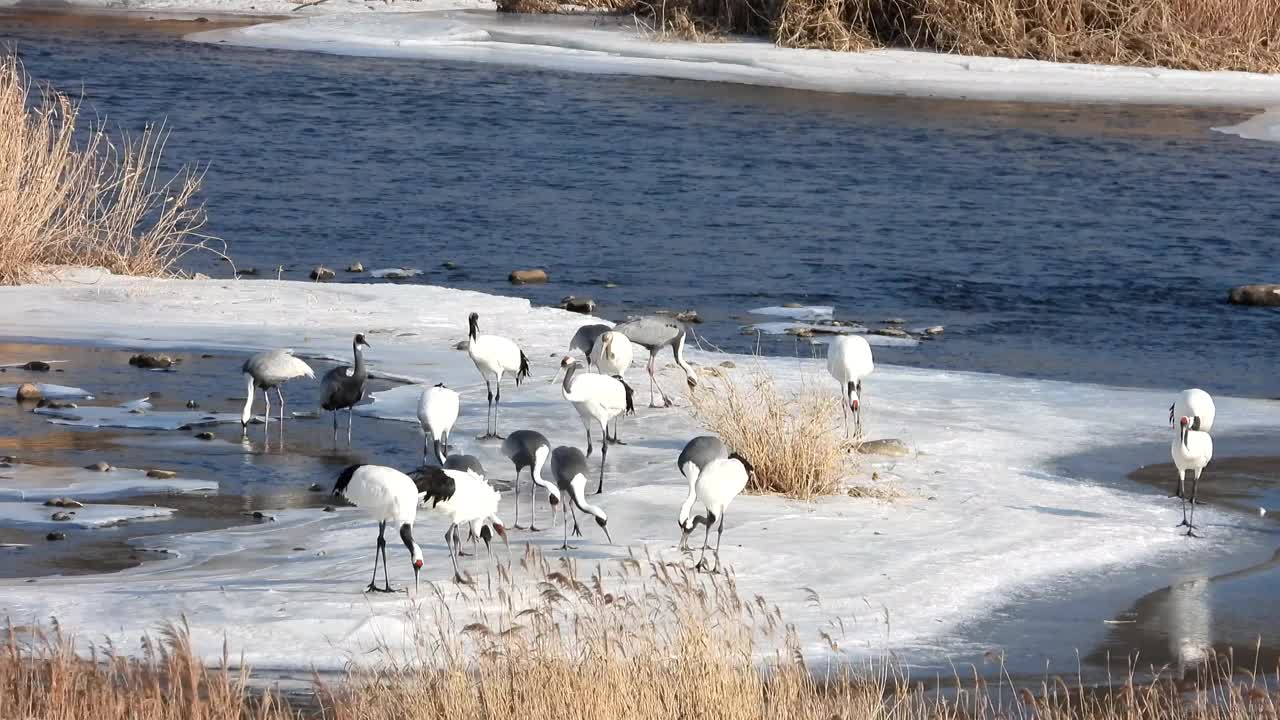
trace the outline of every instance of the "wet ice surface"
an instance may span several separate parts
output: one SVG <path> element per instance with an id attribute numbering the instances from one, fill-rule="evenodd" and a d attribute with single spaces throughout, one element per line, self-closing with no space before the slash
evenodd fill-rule
<path id="1" fill-rule="evenodd" d="M 53 384 L 41 383 L 33 383 L 40 392 L 42 397 L 55 400 L 70 399 L 92 399 L 92 395 L 84 389 Z M 19 385 L 5 385 L 0 387 L 0 397 L 15 399 Z"/>
<path id="2" fill-rule="evenodd" d="M 779 604 L 812 656 L 829 652 L 816 632 L 837 617 L 842 622 L 841 651 L 855 658 L 889 652 L 927 666 L 1003 637 L 1010 652 L 1025 652 L 1033 635 L 1101 625 L 1133 598 L 1163 582 L 1163 573 L 1192 559 L 1225 558 L 1273 524 L 1214 504 L 1200 510 L 1207 538 L 1191 543 L 1176 531 L 1177 503 L 1125 477 L 1153 448 L 1168 447 L 1168 393 L 883 366 L 866 382 L 866 419 L 872 437 L 899 437 L 921 452 L 902 459 L 863 457 L 858 478 L 876 472 L 907 496 L 893 503 L 836 496 L 811 504 L 761 496 L 740 497 L 727 514 L 723 561 L 734 568 L 741 590 Z M 251 427 L 248 441 L 239 441 L 239 426 L 216 426 L 217 440 L 201 447 L 179 432 L 115 431 L 110 442 L 116 451 L 184 465 L 219 480 L 220 494 L 275 516 L 275 521 L 195 533 L 148 535 L 144 546 L 167 551 L 166 559 L 115 575 L 0 584 L 4 613 L 55 615 L 67 626 L 124 639 L 181 614 L 191 621 L 198 651 L 215 656 L 224 640 L 259 668 L 336 668 L 378 657 L 370 649 L 410 650 L 415 623 L 406 613 L 438 604 L 434 591 L 417 596 L 365 597 L 375 527 L 351 507 L 322 513 L 323 495 L 344 463 L 366 460 L 408 469 L 419 463 L 422 444 L 412 411 L 420 388 L 381 384 L 356 416 L 354 450 L 332 446 L 329 417 Z M 39 288 L 41 304 L 63 307 L 28 330 L 91 342 L 106 334 L 122 345 L 192 347 L 190 324 L 200 319 L 200 346 L 230 354 L 271 346 L 293 347 L 306 357 L 347 357 L 352 332 L 367 332 L 370 362 L 376 370 L 427 385 L 442 381 L 462 393 L 463 412 L 453 437 L 460 451 L 478 455 L 498 485 L 513 473 L 496 445 L 472 440 L 484 427 L 485 390 L 466 354 L 453 348 L 465 336 L 466 313 L 479 311 L 482 330 L 518 340 L 533 364 L 533 379 L 503 391 L 502 431 L 533 427 L 557 443 L 583 444 L 581 423 L 550 381 L 574 328 L 593 319 L 529 306 L 525 301 L 419 286 L 320 286 L 291 283 L 162 282 L 100 278 L 91 294 L 74 285 Z M 642 408 L 620 428 L 629 445 L 611 450 L 602 504 L 617 546 L 607 546 L 591 526 L 573 557 L 588 569 L 597 561 L 626 557 L 628 547 L 676 562 L 691 562 L 675 552 L 674 516 L 686 489 L 673 461 L 684 441 L 700 431 L 683 398 L 671 411 Z M 1234 434 L 1247 435 L 1280 419 L 1275 403 L 1218 397 L 1224 458 Z M 414 532 L 428 557 L 423 579 L 454 599 L 440 516 L 423 511 Z M 201 409 L 226 410 L 241 387 L 236 353 L 210 359 Z M 763 360 L 761 366 L 787 387 L 828 383 L 821 359 Z M 402 547 L 388 545 L 392 583 L 401 586 L 413 579 Z M 287 386 L 291 411 L 314 408 L 315 383 Z M 512 537 L 557 555 L 558 534 L 517 532 Z M 701 365 L 732 359 L 743 373 L 756 366 L 752 358 L 695 352 L 690 359 Z M 21 323 L 31 297 L 21 288 L 0 290 Z M 202 365 L 193 361 L 178 373 L 145 376 L 189 384 Z M 1115 596 L 1077 605 L 1073 594 L 1106 586 Z M 135 375 L 112 405 L 151 390 Z M 262 309 L 251 328 L 235 303 L 254 302 Z M 665 359 L 659 365 L 668 391 L 682 386 Z M 1035 646 L 1071 655 L 1060 636 Z M 186 398 L 163 394 L 157 407 L 164 411 Z M 501 507 L 514 525 L 510 492 Z M 148 319 L 143 330 L 123 317 Z M 1058 611 L 1039 605 L 1053 597 Z"/>
<path id="3" fill-rule="evenodd" d="M 107 472 L 74 467 L 41 466 L 17 464 L 0 470 L 0 500 L 22 499 L 27 500 L 43 500 L 62 497 L 70 497 L 77 500 L 92 499 L 97 500 L 141 495 L 216 491 L 218 486 L 215 481 L 180 478 L 150 479 L 142 469 L 114 468 Z"/>
<path id="4" fill-rule="evenodd" d="M 44 530 L 57 530 L 69 527 L 92 528 L 120 525 L 132 521 L 167 517 L 177 511 L 172 508 L 105 504 L 86 504 L 82 507 L 70 509 L 46 506 L 42 503 L 0 502 L 0 523 Z M 54 514 L 62 514 L 70 516 L 67 520 L 52 520 Z"/>

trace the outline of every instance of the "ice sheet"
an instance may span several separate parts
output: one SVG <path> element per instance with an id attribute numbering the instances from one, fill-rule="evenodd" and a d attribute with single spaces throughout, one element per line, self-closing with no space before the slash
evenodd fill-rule
<path id="1" fill-rule="evenodd" d="M 831 92 L 1013 101 L 1172 104 L 1260 108 L 1280 105 L 1280 76 L 1237 72 L 1204 72 L 1136 67 L 1058 63 L 1030 60 L 978 57 L 905 50 L 878 50 L 859 53 L 779 48 L 767 42 L 751 40 L 718 43 L 660 42 L 638 31 L 632 22 L 608 17 L 534 19 L 505 16 L 486 11 L 451 11 L 394 18 L 375 13 L 333 15 L 189 35 L 190 40 L 341 54 L 491 62 L 577 72 L 638 75 L 762 85 Z"/>
<path id="2" fill-rule="evenodd" d="M 1260 114 L 1235 125 L 1211 128 L 1215 131 L 1226 134 L 1235 135 L 1245 139 L 1280 142 L 1280 108 L 1270 108 Z"/>
<path id="3" fill-rule="evenodd" d="M 1056 458 L 1114 444 L 1168 443 L 1167 409 L 1172 393 L 881 366 L 863 383 L 864 420 L 871 437 L 899 437 L 921 452 L 904 459 L 861 457 L 856 481 L 877 472 L 907 495 L 895 503 L 836 496 L 811 505 L 770 496 L 741 497 L 726 514 L 723 560 L 735 569 L 740 590 L 778 603 L 810 653 L 826 652 L 816 631 L 838 616 L 847 628 L 840 646 L 853 658 L 893 650 L 906 659 L 947 652 L 956 629 L 1022 592 L 1053 593 L 1100 572 L 1159 557 L 1197 557 L 1242 541 L 1240 529 L 1264 521 L 1204 507 L 1204 541 L 1189 541 L 1177 531 L 1178 503 L 1123 480 L 1132 467 L 1100 465 L 1086 478 L 1058 475 Z M 346 354 L 353 331 L 385 330 L 367 356 L 372 367 L 427 383 L 444 382 L 462 394 L 462 413 L 453 435 L 461 451 L 476 454 L 500 483 L 515 474 L 496 444 L 473 441 L 485 425 L 485 388 L 467 355 L 453 348 L 465 336 L 467 313 L 479 312 L 482 331 L 513 338 L 531 359 L 533 377 L 519 387 L 504 386 L 501 431 L 536 428 L 556 443 L 584 444 L 582 424 L 551 379 L 574 331 L 586 318 L 515 299 L 421 285 L 155 280 L 69 273 L 81 282 L 54 281 L 43 287 L 0 287 L 0 301 L 11 311 L 6 333 L 136 346 L 144 335 L 153 344 L 224 351 L 290 346 L 308 354 Z M 331 513 L 303 509 L 279 514 L 276 522 L 176 537 L 149 537 L 146 544 L 174 553 L 173 559 L 108 576 L 52 579 L 35 584 L 0 579 L 0 615 L 57 617 L 64 627 L 132 647 L 126 640 L 185 614 L 195 632 L 195 649 L 212 659 L 221 652 L 224 634 L 232 653 L 259 667 L 341 669 L 348 663 L 376 662 L 372 628 L 388 629 L 388 647 L 408 649 L 411 641 L 400 633 L 407 613 L 439 606 L 435 595 L 371 597 L 362 594 L 373 553 L 373 525 L 353 508 Z M 690 415 L 680 372 L 664 367 L 661 376 L 667 391 L 678 391 L 676 409 L 649 409 L 640 384 L 637 415 L 623 420 L 619 435 L 630 444 L 611 449 L 603 496 L 593 497 L 608 512 L 614 547 L 589 525 L 579 550 L 569 552 L 588 572 L 596 561 L 625 557 L 629 546 L 680 562 L 674 521 L 686 487 L 674 460 L 685 440 L 703 431 Z M 822 359 L 752 358 L 692 351 L 688 358 L 702 366 L 733 359 L 739 373 L 760 366 L 786 387 L 831 387 Z M 422 578 L 454 599 L 441 517 L 423 510 L 414 531 L 427 556 Z M 1280 424 L 1280 406 L 1264 401 L 1217 397 L 1219 435 Z M 379 393 L 367 414 L 408 420 L 417 397 L 411 387 Z M 407 552 L 388 544 L 392 584 L 412 583 Z M 559 533 L 512 532 L 513 543 L 531 542 L 555 556 Z M 515 525 L 510 492 L 501 501 L 505 521 Z M 813 603 L 804 587 L 816 590 L 821 603 Z M 544 500 L 538 520 L 549 520 Z"/>
<path id="4" fill-rule="evenodd" d="M 416 277 L 422 274 L 422 270 L 415 268 L 384 268 L 368 271 L 370 276 L 376 278 L 388 278 L 395 279 Z"/>
<path id="5" fill-rule="evenodd" d="M 36 387 L 40 390 L 43 398 L 56 400 L 75 399 L 93 399 L 93 395 L 87 391 L 80 388 L 53 384 L 35 383 Z M 16 398 L 19 385 L 5 385 L 0 387 L 0 397 L 9 398 Z"/>
<path id="6" fill-rule="evenodd" d="M 0 523 L 50 530 L 69 527 L 84 528 L 99 528 L 112 526 L 131 521 L 166 517 L 177 511 L 169 508 L 145 506 L 98 504 L 88 504 L 81 508 L 71 509 L 44 506 L 40 503 L 0 502 Z M 60 512 L 71 514 L 71 520 L 53 521 L 50 516 Z"/>
<path id="7" fill-rule="evenodd" d="M 827 319 L 833 319 L 834 306 L 805 306 L 797 307 L 769 306 L 750 310 L 750 314 L 782 317 L 797 320 L 805 320 L 809 321 Z"/>
<path id="8" fill-rule="evenodd" d="M 148 478 L 143 470 L 116 467 L 107 473 L 78 467 L 40 466 L 18 463 L 6 468 L 0 468 L 0 500 L 11 501 L 17 500 L 38 501 L 60 497 L 70 498 L 81 502 L 145 494 L 161 494 L 203 492 L 217 492 L 217 482 L 182 478 L 160 479 Z"/>
<path id="9" fill-rule="evenodd" d="M 860 326 L 841 326 L 821 325 L 803 322 L 785 321 L 755 323 L 749 327 L 766 335 L 783 335 L 794 329 L 810 330 L 814 333 L 810 338 L 814 343 L 829 343 L 831 335 L 854 334 L 862 335 L 870 345 L 877 346 L 912 347 L 919 345 L 919 340 L 914 338 L 879 335 L 869 333 L 867 328 Z"/>

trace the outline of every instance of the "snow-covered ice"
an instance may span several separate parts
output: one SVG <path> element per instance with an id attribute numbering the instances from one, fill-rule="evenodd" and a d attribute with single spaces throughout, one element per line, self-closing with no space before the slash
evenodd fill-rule
<path id="1" fill-rule="evenodd" d="M 158 411 L 136 410 L 119 406 L 82 406 L 75 408 L 38 408 L 33 412 L 49 417 L 52 424 L 85 427 L 107 427 L 132 429 L 177 430 L 207 425 L 240 423 L 240 415 L 233 413 L 206 413 L 195 411 Z"/>
<path id="2" fill-rule="evenodd" d="M 818 320 L 829 320 L 833 318 L 834 306 L 798 306 L 794 307 L 782 306 L 769 306 L 750 310 L 750 314 L 782 317 L 797 320 L 813 321 Z"/>
<path id="3" fill-rule="evenodd" d="M 1166 104 L 1254 108 L 1280 106 L 1280 75 L 1234 72 L 1205 72 L 1143 67 L 1059 63 L 1031 60 L 967 56 L 907 50 L 848 52 L 781 48 L 757 39 L 710 43 L 657 41 L 630 22 L 611 18 L 511 17 L 489 11 L 467 10 L 389 16 L 378 13 L 329 15 L 191 34 L 188 40 L 339 54 L 489 62 L 574 72 L 634 75 L 749 84 L 831 92 L 1007 101 Z"/>
<path id="4" fill-rule="evenodd" d="M 128 521 L 162 518 L 172 515 L 176 510 L 164 507 L 103 504 L 88 504 L 80 508 L 66 510 L 56 507 L 48 507 L 36 502 L 0 502 L 0 522 L 21 527 L 32 527 L 42 530 L 66 527 L 91 528 L 109 527 Z M 71 515 L 71 520 L 52 520 L 52 515 L 61 512 Z"/>
<path id="5" fill-rule="evenodd" d="M 422 274 L 422 270 L 417 268 L 402 268 L 385 268 L 372 270 L 368 273 L 370 277 L 379 278 L 395 279 L 410 278 L 418 276 Z"/>
<path id="6" fill-rule="evenodd" d="M 1280 108 L 1272 107 L 1260 114 L 1235 125 L 1211 128 L 1215 131 L 1226 134 L 1235 135 L 1245 139 L 1280 142 Z"/>
<path id="7" fill-rule="evenodd" d="M 93 399 L 93 395 L 84 389 L 54 384 L 34 383 L 41 393 L 42 397 L 53 400 L 80 399 Z M 5 385 L 0 387 L 0 397 L 7 398 L 16 398 L 19 385 Z"/>
<path id="8" fill-rule="evenodd" d="M 108 472 L 75 467 L 41 466 L 15 462 L 9 467 L 0 469 L 0 500 L 9 501 L 17 500 L 36 501 L 65 497 L 80 501 L 108 499 L 133 495 L 208 492 L 217 491 L 217 482 L 179 478 L 161 479 L 149 478 L 143 470 L 124 468 L 114 468 Z"/>
<path id="9" fill-rule="evenodd" d="M 898 437 L 920 451 L 907 458 L 862 457 L 859 477 L 877 473 L 907 495 L 894 503 L 839 496 L 809 504 L 776 497 L 743 496 L 728 511 L 723 554 L 745 595 L 759 593 L 778 605 L 812 653 L 824 652 L 816 629 L 837 616 L 845 625 L 844 651 L 859 656 L 893 650 L 909 657 L 946 652 L 949 634 L 1020 592 L 1054 593 L 1106 568 L 1224 549 L 1241 538 L 1234 528 L 1261 521 L 1208 505 L 1203 512 L 1207 538 L 1191 543 L 1177 531 L 1178 503 L 1125 481 L 1131 466 L 1100 467 L 1089 477 L 1063 476 L 1056 459 L 1102 447 L 1167 442 L 1169 393 L 880 365 L 864 385 L 865 421 L 872 437 Z M 453 436 L 461 451 L 478 455 L 496 482 L 514 474 L 497 446 L 471 440 L 482 430 L 486 405 L 483 384 L 466 354 L 453 348 L 465 335 L 467 313 L 478 311 L 482 330 L 511 337 L 522 345 L 534 368 L 530 381 L 503 389 L 502 432 L 534 427 L 557 444 L 583 444 L 582 425 L 551 380 L 574 329 L 592 318 L 530 304 L 525 300 L 429 286 L 123 278 L 82 270 L 42 287 L 0 287 L 11 337 L 133 345 L 243 352 L 280 345 L 308 354 L 345 355 L 354 331 L 385 330 L 367 356 L 371 366 L 423 383 L 443 382 L 462 393 L 462 414 Z M 413 640 L 402 631 L 413 607 L 435 608 L 437 595 L 365 597 L 376 529 L 353 508 L 281 511 L 275 523 L 146 540 L 174 558 L 106 576 L 0 581 L 0 614 L 23 619 L 57 617 L 65 628 L 117 640 L 120 647 L 160 622 L 187 616 L 198 651 L 210 658 L 220 655 L 224 634 L 232 653 L 259 667 L 340 669 L 350 662 L 377 662 L 373 647 L 408 648 Z M 591 526 L 573 556 L 588 570 L 595 561 L 626 557 L 628 546 L 679 561 L 675 517 L 687 488 L 673 461 L 686 440 L 701 431 L 683 399 L 674 410 L 645 409 L 623 420 L 619 433 L 630 444 L 613 449 L 601 504 L 617 546 L 607 546 Z M 760 365 L 785 387 L 831 385 L 821 359 L 755 358 L 692 351 L 688 359 L 702 366 L 732 358 L 740 374 Z M 423 510 L 414 533 L 426 553 L 423 581 L 438 584 L 447 600 L 453 596 L 441 518 Z M 1218 397 L 1220 434 L 1280 423 L 1280 408 L 1265 401 Z M 416 389 L 404 388 L 381 394 L 363 413 L 407 419 Z M 407 554 L 394 542 L 388 546 L 392 584 L 412 584 Z M 512 531 L 517 547 L 527 541 L 556 556 L 560 534 Z M 668 389 L 682 387 L 679 372 L 667 365 L 661 370 Z M 514 524 L 510 492 L 502 502 L 506 521 Z M 822 603 L 810 603 L 805 587 L 814 588 Z"/>

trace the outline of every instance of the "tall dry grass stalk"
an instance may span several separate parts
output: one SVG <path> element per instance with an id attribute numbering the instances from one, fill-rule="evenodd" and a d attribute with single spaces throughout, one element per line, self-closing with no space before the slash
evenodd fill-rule
<path id="1" fill-rule="evenodd" d="M 854 464 L 852 452 L 860 438 L 855 435 L 847 439 L 839 422 L 841 415 L 839 396 L 832 388 L 825 391 L 804 381 L 798 389 L 780 387 L 773 374 L 761 366 L 739 371 L 723 372 L 716 368 L 708 368 L 704 378 L 690 396 L 694 415 L 703 426 L 722 439 L 727 446 L 747 459 L 754 468 L 754 479 L 748 487 L 751 492 L 781 494 L 806 501 L 841 492 Z"/>
<path id="2" fill-rule="evenodd" d="M 853 51 L 886 47 L 903 47 L 964 54 L 1070 62 L 1172 67 L 1180 69 L 1280 72 L 1280 0 L 567 0 L 572 6 L 637 14 L 660 35 L 695 40 L 730 33 L 769 37 L 780 46 Z M 567 4 L 558 0 L 535 0 L 537 7 L 529 12 L 553 12 Z"/>
<path id="3" fill-rule="evenodd" d="M 96 265 L 121 274 L 155 276 L 171 274 L 180 256 L 210 239 L 199 232 L 205 221 L 204 207 L 195 200 L 203 175 L 187 167 L 165 180 L 159 167 L 167 134 L 162 127 L 149 126 L 137 135 L 113 139 L 104 123 L 94 123 L 82 134 L 76 131 L 82 120 L 79 102 L 49 87 L 35 88 L 14 54 L 0 56 L 0 284 L 28 282 L 41 265 Z"/>
<path id="4" fill-rule="evenodd" d="M 797 631 L 761 596 L 743 597 L 732 577 L 696 574 L 681 563 L 635 556 L 581 576 L 573 560 L 552 561 L 528 546 L 516 567 L 500 569 L 493 584 L 438 591 L 414 603 L 412 613 L 432 613 L 435 623 L 422 623 L 413 660 L 389 661 L 333 682 L 315 681 L 315 702 L 307 706 L 305 716 L 350 720 L 509 720 L 514 717 L 565 720 L 827 720 L 1255 720 L 1275 720 L 1277 696 L 1269 684 L 1277 679 L 1252 672 L 1239 682 L 1234 658 L 1222 655 L 1197 669 L 1186 682 L 1160 671 L 1142 681 L 1131 671 L 1111 688 L 1092 688 L 1056 677 L 1018 687 L 997 664 L 995 676 L 955 675 L 927 690 L 895 662 L 851 666 L 836 659 L 817 668 L 802 655 Z M 158 643 L 144 643 L 142 657 L 130 660 L 111 653 L 81 657 L 62 635 L 11 628 L 0 664 L 0 717 L 46 720 L 81 718 L 240 720 L 281 720 L 295 713 L 271 691 L 248 692 L 249 670 L 230 671 L 225 652 L 221 666 L 209 670 L 197 660 L 185 624 L 167 628 Z M 839 639 L 820 631 L 834 658 L 840 657 Z"/>

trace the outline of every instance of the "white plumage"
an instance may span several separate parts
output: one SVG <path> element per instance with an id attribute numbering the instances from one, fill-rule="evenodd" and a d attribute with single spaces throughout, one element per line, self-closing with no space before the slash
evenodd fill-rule
<path id="1" fill-rule="evenodd" d="M 469 331 L 468 354 L 485 382 L 488 395 L 489 413 L 492 417 L 491 424 L 487 422 L 486 433 L 480 438 L 501 438 L 498 434 L 498 411 L 501 395 L 501 380 L 504 374 L 512 374 L 518 387 L 522 378 L 529 377 L 529 366 L 527 358 L 517 344 L 508 338 L 492 335 L 481 335 L 478 331 L 478 314 L 472 312 L 469 317 Z"/>
<path id="2" fill-rule="evenodd" d="M 282 385 L 291 380 L 303 377 L 315 379 L 314 372 L 308 364 L 293 355 L 290 349 L 278 349 L 252 355 L 243 364 L 242 371 L 246 379 L 246 396 L 241 418 L 242 428 L 246 428 L 251 418 L 255 388 L 262 389 L 266 406 L 266 418 L 270 418 L 269 390 L 275 387 L 280 403 L 280 419 L 284 418 L 284 400 L 281 389 Z"/>
<path id="3" fill-rule="evenodd" d="M 596 366 L 603 375 L 614 376 L 624 379 L 626 372 L 632 364 L 633 354 L 632 342 L 621 332 L 610 331 L 601 335 L 596 341 L 590 354 L 590 362 Z"/>
<path id="4" fill-rule="evenodd" d="M 1194 421 L 1192 429 L 1204 432 L 1211 432 L 1216 414 L 1216 408 L 1212 397 L 1206 392 L 1197 388 L 1184 390 L 1178 395 L 1170 409 L 1169 420 L 1170 427 L 1175 427 L 1178 418 L 1185 416 L 1199 419 L 1198 427 Z"/>
<path id="5" fill-rule="evenodd" d="M 1193 475 L 1191 492 L 1189 499 L 1183 492 L 1183 521 L 1178 525 L 1188 527 L 1187 535 L 1194 536 L 1194 511 L 1199 479 L 1204 469 L 1211 460 L 1213 453 L 1213 443 L 1209 433 L 1191 429 L 1194 420 L 1186 415 L 1178 418 L 1179 433 L 1173 440 L 1171 446 L 1171 455 L 1179 477 L 1179 490 L 1182 491 L 1187 471 L 1191 471 Z M 1190 518 L 1187 512 L 1188 503 L 1190 507 Z"/>
<path id="6" fill-rule="evenodd" d="M 693 527 L 700 522 L 706 525 L 706 534 L 702 554 L 696 567 L 705 570 L 705 552 L 707 547 L 711 525 L 719 521 L 717 529 L 717 544 L 715 548 L 715 567 L 711 572 L 718 572 L 720 565 L 720 543 L 723 531 L 725 511 L 731 502 L 746 488 L 752 468 L 749 463 L 736 453 L 725 459 L 715 459 L 701 469 L 696 482 L 696 496 L 706 510 L 706 515 L 694 518 Z"/>
<path id="7" fill-rule="evenodd" d="M 365 591 L 393 592 L 387 575 L 384 531 L 388 522 L 397 528 L 402 541 L 410 552 L 415 575 L 415 587 L 423 562 L 422 554 L 412 535 L 418 501 L 418 489 L 411 478 L 395 469 L 377 465 L 351 465 L 341 473 L 335 485 L 333 496 L 343 497 L 379 523 L 373 578 Z M 382 558 L 384 571 L 384 588 L 376 588 L 376 571 L 379 554 Z"/>
<path id="8" fill-rule="evenodd" d="M 842 404 L 847 436 L 848 432 L 848 414 L 851 409 L 855 420 L 855 426 L 860 432 L 860 399 L 862 380 L 871 374 L 874 368 L 871 348 L 866 339 L 857 335 L 844 335 L 835 337 L 831 340 L 827 361 L 828 372 L 840 383 L 843 400 Z"/>
<path id="9" fill-rule="evenodd" d="M 587 457 L 592 453 L 591 421 L 598 423 L 602 430 L 602 456 L 600 476 L 597 493 L 602 492 L 605 464 L 607 460 L 607 450 L 610 444 L 623 444 L 617 437 L 616 422 L 612 438 L 607 424 L 622 414 L 634 412 L 631 388 L 621 381 L 608 375 L 577 373 L 582 363 L 571 356 L 566 356 L 561 364 L 566 374 L 561 388 L 563 397 L 571 403 L 580 416 L 587 434 Z"/>
<path id="10" fill-rule="evenodd" d="M 550 466 L 552 474 L 562 497 L 567 496 L 564 518 L 564 541 L 561 550 L 574 549 L 568 545 L 568 520 L 573 507 L 595 518 L 597 524 L 605 533 L 608 540 L 612 543 L 611 536 L 607 528 L 607 515 L 604 509 L 587 502 L 585 493 L 587 465 L 585 455 L 574 446 L 559 446 L 552 451 Z M 581 536 L 575 512 L 573 519 L 574 523 L 573 536 Z"/>
<path id="11" fill-rule="evenodd" d="M 455 530 L 460 526 L 467 526 L 476 535 L 484 524 L 491 524 L 506 543 L 505 526 L 497 515 L 500 493 L 478 476 L 471 472 L 431 467 L 423 469 L 418 475 L 418 490 L 423 500 L 435 511 L 446 516 L 451 523 L 444 534 L 455 570 L 455 582 L 464 582 L 457 565 L 458 539 Z"/>
<path id="12" fill-rule="evenodd" d="M 678 550 L 688 550 L 687 539 L 694 527 L 690 520 L 693 506 L 697 499 L 697 483 L 701 470 L 715 460 L 729 457 L 728 449 L 717 436 L 700 436 L 692 439 L 684 447 L 677 460 L 677 466 L 688 482 L 688 494 L 681 507 L 678 522 L 682 532 Z"/>
<path id="13" fill-rule="evenodd" d="M 417 410 L 417 416 L 424 433 L 423 461 L 425 465 L 428 455 L 428 446 L 430 445 L 439 463 L 444 466 L 447 456 L 449 435 L 459 415 L 460 396 L 457 392 L 440 384 L 424 389 L 420 397 Z"/>

